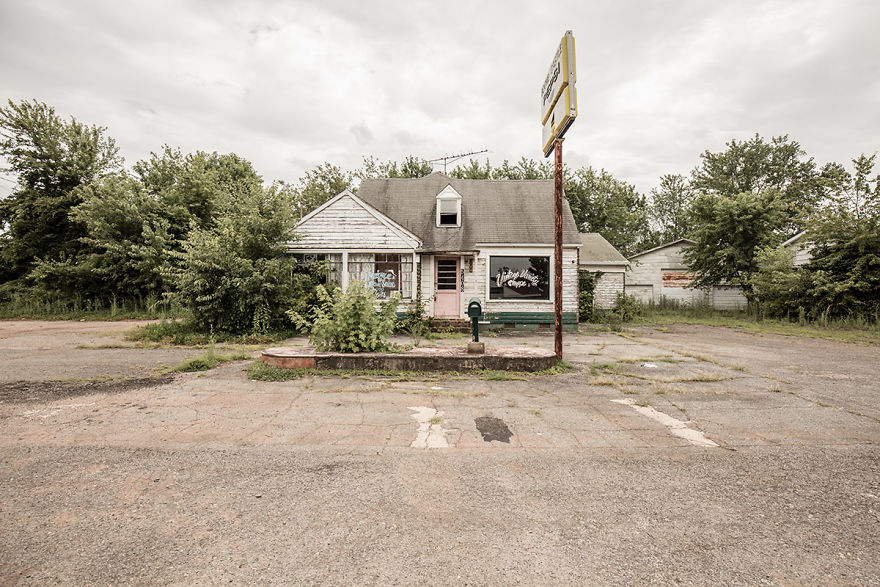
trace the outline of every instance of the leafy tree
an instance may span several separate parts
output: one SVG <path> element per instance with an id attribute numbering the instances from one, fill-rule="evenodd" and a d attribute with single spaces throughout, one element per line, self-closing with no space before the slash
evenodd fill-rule
<path id="1" fill-rule="evenodd" d="M 0 242 L 0 283 L 19 279 L 31 269 L 38 259 L 64 260 L 73 256 L 83 247 L 79 239 L 84 235 L 84 228 L 70 217 L 70 210 L 83 201 L 82 187 L 118 170 L 123 164 L 113 139 L 105 136 L 106 128 L 86 125 L 73 118 L 63 121 L 50 106 L 35 100 L 16 103 L 9 99 L 7 106 L 0 108 L 0 152 L 10 164 L 8 169 L 18 174 L 18 187 L 9 197 L 0 202 L 0 229 L 5 228 L 8 234 Z"/>
<path id="2" fill-rule="evenodd" d="M 249 162 L 235 155 L 199 152 L 184 155 L 165 146 L 164 151 L 134 165 L 134 175 L 120 173 L 97 180 L 80 188 L 82 202 L 71 210 L 70 216 L 85 228 L 80 250 L 75 255 L 60 259 L 40 259 L 30 276 L 39 287 L 38 293 L 53 299 L 88 299 L 103 303 L 113 299 L 141 304 L 147 299 L 156 299 L 173 288 L 166 278 L 180 258 L 173 253 L 182 251 L 183 242 L 193 228 L 209 229 L 220 218 L 263 189 L 261 180 Z"/>
<path id="3" fill-rule="evenodd" d="M 666 174 L 661 177 L 659 189 L 652 190 L 649 213 L 654 226 L 653 242 L 651 244 L 655 246 L 687 237 L 693 228 L 693 223 L 690 214 L 690 208 L 694 195 L 693 191 L 685 178 L 681 175 Z"/>
<path id="4" fill-rule="evenodd" d="M 697 243 L 686 251 L 683 259 L 696 274 L 695 287 L 709 287 L 725 283 L 740 286 L 749 302 L 756 300 L 752 278 L 759 268 L 756 252 L 768 246 L 776 246 L 781 242 L 777 229 L 787 221 L 787 208 L 781 194 L 772 188 L 758 193 L 746 192 L 733 196 L 703 193 L 695 198 L 692 206 L 695 228 L 691 238 Z"/>
<path id="5" fill-rule="evenodd" d="M 296 267 L 296 261 L 285 252 L 284 242 L 291 240 L 295 215 L 291 190 L 277 185 L 267 189 L 255 188 L 229 207 L 224 214 L 216 218 L 212 227 L 193 229 L 183 244 L 183 252 L 175 254 L 180 260 L 180 266 L 174 270 L 173 277 L 177 290 L 176 299 L 189 310 L 196 327 L 202 331 L 220 331 L 236 333 L 261 332 L 290 325 L 282 309 L 293 299 L 304 293 L 296 288 L 311 285 L 291 279 Z"/>
<path id="6" fill-rule="evenodd" d="M 813 158 L 806 158 L 806 154 L 797 141 L 792 140 L 786 135 L 771 138 L 768 143 L 757 134 L 748 141 L 732 140 L 726 144 L 726 151 L 715 153 L 706 150 L 701 156 L 702 161 L 692 174 L 692 186 L 697 192 L 721 196 L 734 197 L 747 192 L 758 193 L 775 189 L 786 210 L 789 219 L 779 227 L 788 238 L 803 228 L 808 217 L 815 209 L 823 192 Z"/>
<path id="7" fill-rule="evenodd" d="M 598 232 L 627 257 L 638 252 L 649 238 L 649 230 L 646 198 L 638 192 L 632 184 L 618 180 L 605 170 L 597 171 L 591 168 L 580 168 L 565 179 L 564 188 L 579 230 L 586 232 Z"/>
<path id="8" fill-rule="evenodd" d="M 301 218 L 310 212 L 346 189 L 350 188 L 355 177 L 353 173 L 341 169 L 337 166 L 326 162 L 306 172 L 293 189 L 293 206 L 297 218 Z"/>
<path id="9" fill-rule="evenodd" d="M 485 162 L 484 167 L 475 159 L 471 159 L 466 166 L 458 165 L 450 172 L 450 176 L 459 179 L 491 179 L 492 175 L 492 168 L 488 159 Z"/>
<path id="10" fill-rule="evenodd" d="M 52 298 L 71 299 L 79 297 L 95 300 L 130 300 L 159 299 L 166 290 L 163 271 L 168 263 L 170 252 L 179 246 L 169 231 L 169 223 L 161 202 L 149 194 L 138 180 L 127 174 L 121 173 L 100 180 L 82 188 L 84 202 L 72 209 L 70 216 L 85 227 L 86 236 L 81 239 L 85 246 L 76 256 L 61 260 L 40 260 L 30 275 L 42 292 Z"/>
<path id="11" fill-rule="evenodd" d="M 853 160 L 854 173 L 846 172 L 841 166 L 825 167 L 836 171 L 832 175 L 834 179 L 828 195 L 828 204 L 809 227 L 806 239 L 810 243 L 812 260 L 804 267 L 811 275 L 811 286 L 807 294 L 815 315 L 832 316 L 846 316 L 852 314 L 871 316 L 876 320 L 880 311 L 880 176 L 872 174 L 876 155 L 868 156 L 863 155 Z"/>
<path id="12" fill-rule="evenodd" d="M 554 162 L 547 160 L 539 162 L 522 156 L 518 162 L 512 165 L 508 160 L 504 160 L 502 165 L 492 170 L 491 179 L 500 180 L 519 180 L 550 179 L 554 178 L 555 170 Z"/>

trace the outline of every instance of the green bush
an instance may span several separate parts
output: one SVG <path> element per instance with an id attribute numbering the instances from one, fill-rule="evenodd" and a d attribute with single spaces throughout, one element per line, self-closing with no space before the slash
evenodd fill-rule
<path id="1" fill-rule="evenodd" d="M 601 272 L 579 271 L 578 276 L 579 293 L 578 294 L 578 313 L 580 322 L 592 322 L 597 316 L 594 310 L 594 296 L 595 288 L 599 278 L 602 274 Z"/>
<path id="2" fill-rule="evenodd" d="M 616 306 L 612 313 L 615 318 L 621 322 L 630 322 L 636 317 L 641 316 L 644 312 L 644 305 L 635 297 L 621 292 L 617 292 Z"/>
<path id="3" fill-rule="evenodd" d="M 396 310 L 400 299 L 395 296 L 380 305 L 377 312 L 376 306 L 377 302 L 374 292 L 361 281 L 356 280 L 351 283 L 346 290 L 337 289 L 329 292 L 322 286 L 317 287 L 319 302 L 312 311 L 312 320 L 293 310 L 288 311 L 288 316 L 297 324 L 304 327 L 311 321 L 310 341 L 321 351 L 351 352 L 373 352 L 391 350 L 395 347 L 385 341 L 393 332 L 396 320 Z"/>
<path id="4" fill-rule="evenodd" d="M 413 346 L 418 346 L 422 340 L 431 332 L 431 319 L 427 317 L 421 297 L 418 295 L 411 306 L 407 308 L 404 318 L 398 321 L 395 326 L 395 331 L 408 334 L 412 340 Z"/>

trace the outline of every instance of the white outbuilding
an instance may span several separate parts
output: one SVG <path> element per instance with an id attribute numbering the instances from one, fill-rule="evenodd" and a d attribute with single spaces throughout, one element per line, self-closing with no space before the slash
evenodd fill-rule
<path id="1" fill-rule="evenodd" d="M 665 300 L 684 305 L 698 305 L 705 304 L 721 310 L 734 310 L 744 308 L 748 303 L 738 286 L 720 285 L 705 289 L 693 287 L 694 276 L 683 260 L 684 252 L 696 243 L 691 240 L 683 238 L 638 253 L 630 257 L 630 264 L 626 272 L 626 293 L 646 303 L 658 304 Z"/>

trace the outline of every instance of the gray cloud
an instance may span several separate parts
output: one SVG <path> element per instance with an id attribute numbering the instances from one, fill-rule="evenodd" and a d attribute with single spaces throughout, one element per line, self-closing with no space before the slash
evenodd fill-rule
<path id="1" fill-rule="evenodd" d="M 626 1 L 571 2 L 552 7 L 530 2 L 357 2 L 334 0 L 307 2 L 130 2 L 45 0 L 4 4 L 0 21 L 0 40 L 5 63 L 1 95 L 15 100 L 37 98 L 85 122 L 108 126 L 130 164 L 166 143 L 186 149 L 233 151 L 250 159 L 266 179 L 294 180 L 310 167 L 327 160 L 344 167 L 357 167 L 363 155 L 396 160 L 410 154 L 427 158 L 488 147 L 491 160 L 541 158 L 538 90 L 556 43 L 568 27 L 577 38 L 579 117 L 564 144 L 567 163 L 603 167 L 647 192 L 663 173 L 688 173 L 704 149 L 719 150 L 731 138 L 788 133 L 820 161 L 845 161 L 861 152 L 874 152 L 880 143 L 880 91 L 875 71 L 880 53 L 873 28 L 880 19 L 880 6 L 870 1 L 743 2 L 722 4 L 698 0 L 649 2 Z"/>

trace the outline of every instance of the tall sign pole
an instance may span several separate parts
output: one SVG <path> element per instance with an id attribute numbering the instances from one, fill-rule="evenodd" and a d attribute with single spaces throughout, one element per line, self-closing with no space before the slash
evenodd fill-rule
<path id="1" fill-rule="evenodd" d="M 563 269 L 562 254 L 563 221 L 562 216 L 562 138 L 557 138 L 554 142 L 555 161 L 554 192 L 554 320 L 555 324 L 554 347 L 557 360 L 562 360 L 563 356 L 562 339 L 563 314 L 562 309 L 562 292 L 563 284 L 562 273 Z"/>
<path id="2" fill-rule="evenodd" d="M 563 359 L 562 337 L 563 317 L 562 298 L 563 281 L 562 276 L 563 267 L 562 258 L 563 230 L 562 143 L 565 133 L 577 116 L 576 73 L 574 38 L 571 31 L 566 31 L 557 49 L 541 89 L 541 106 L 543 130 L 542 148 L 546 158 L 553 151 L 555 163 L 554 184 L 554 319 L 555 327 L 554 346 L 557 360 Z"/>

